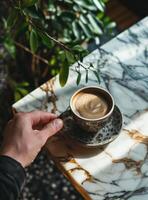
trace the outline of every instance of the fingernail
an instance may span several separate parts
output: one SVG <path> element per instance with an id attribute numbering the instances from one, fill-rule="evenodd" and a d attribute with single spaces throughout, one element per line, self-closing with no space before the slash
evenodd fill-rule
<path id="1" fill-rule="evenodd" d="M 63 121 L 62 120 L 58 118 L 59 119 L 55 119 L 54 121 L 54 125 L 58 131 L 60 129 L 63 127 Z"/>

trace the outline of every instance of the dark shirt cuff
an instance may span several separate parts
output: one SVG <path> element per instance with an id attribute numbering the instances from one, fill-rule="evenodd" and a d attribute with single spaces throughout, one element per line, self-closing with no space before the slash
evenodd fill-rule
<path id="1" fill-rule="evenodd" d="M 10 177 L 11 180 L 14 180 L 17 192 L 19 194 L 22 187 L 24 186 L 26 174 L 25 175 L 25 171 L 21 164 L 19 162 L 8 156 L 1 155 L 0 158 L 0 172 L 6 174 L 7 177 Z"/>

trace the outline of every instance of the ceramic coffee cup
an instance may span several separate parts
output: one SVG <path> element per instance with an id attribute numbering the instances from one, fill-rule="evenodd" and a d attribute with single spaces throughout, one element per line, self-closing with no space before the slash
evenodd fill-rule
<path id="1" fill-rule="evenodd" d="M 88 132 L 92 132 L 93 133 L 98 131 L 99 127 L 105 123 L 111 115 L 114 109 L 114 101 L 112 96 L 108 91 L 101 87 L 93 86 L 87 86 L 89 87 L 84 87 L 76 91 L 72 96 L 70 100 L 70 107 L 74 118 L 76 122 L 79 126 L 80 127 Z"/>

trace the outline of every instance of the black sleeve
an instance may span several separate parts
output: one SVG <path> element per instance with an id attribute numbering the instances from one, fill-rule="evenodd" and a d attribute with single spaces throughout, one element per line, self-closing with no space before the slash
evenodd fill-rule
<path id="1" fill-rule="evenodd" d="M 17 200 L 18 197 L 20 193 L 22 187 L 23 187 L 25 180 L 25 173 L 24 169 L 21 165 L 20 163 L 13 159 L 7 156 L 0 156 L 0 200 Z"/>

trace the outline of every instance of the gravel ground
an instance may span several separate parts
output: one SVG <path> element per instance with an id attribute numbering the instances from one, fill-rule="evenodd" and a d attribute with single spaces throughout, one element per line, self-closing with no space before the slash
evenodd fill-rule
<path id="1" fill-rule="evenodd" d="M 46 153 L 47 152 L 41 152 L 37 157 L 32 165 L 26 169 L 27 178 L 26 180 L 26 184 L 20 196 L 19 200 L 81 200 L 83 199 L 73 187 L 70 183 L 57 169 L 55 165 L 51 159 L 50 161 Z"/>

